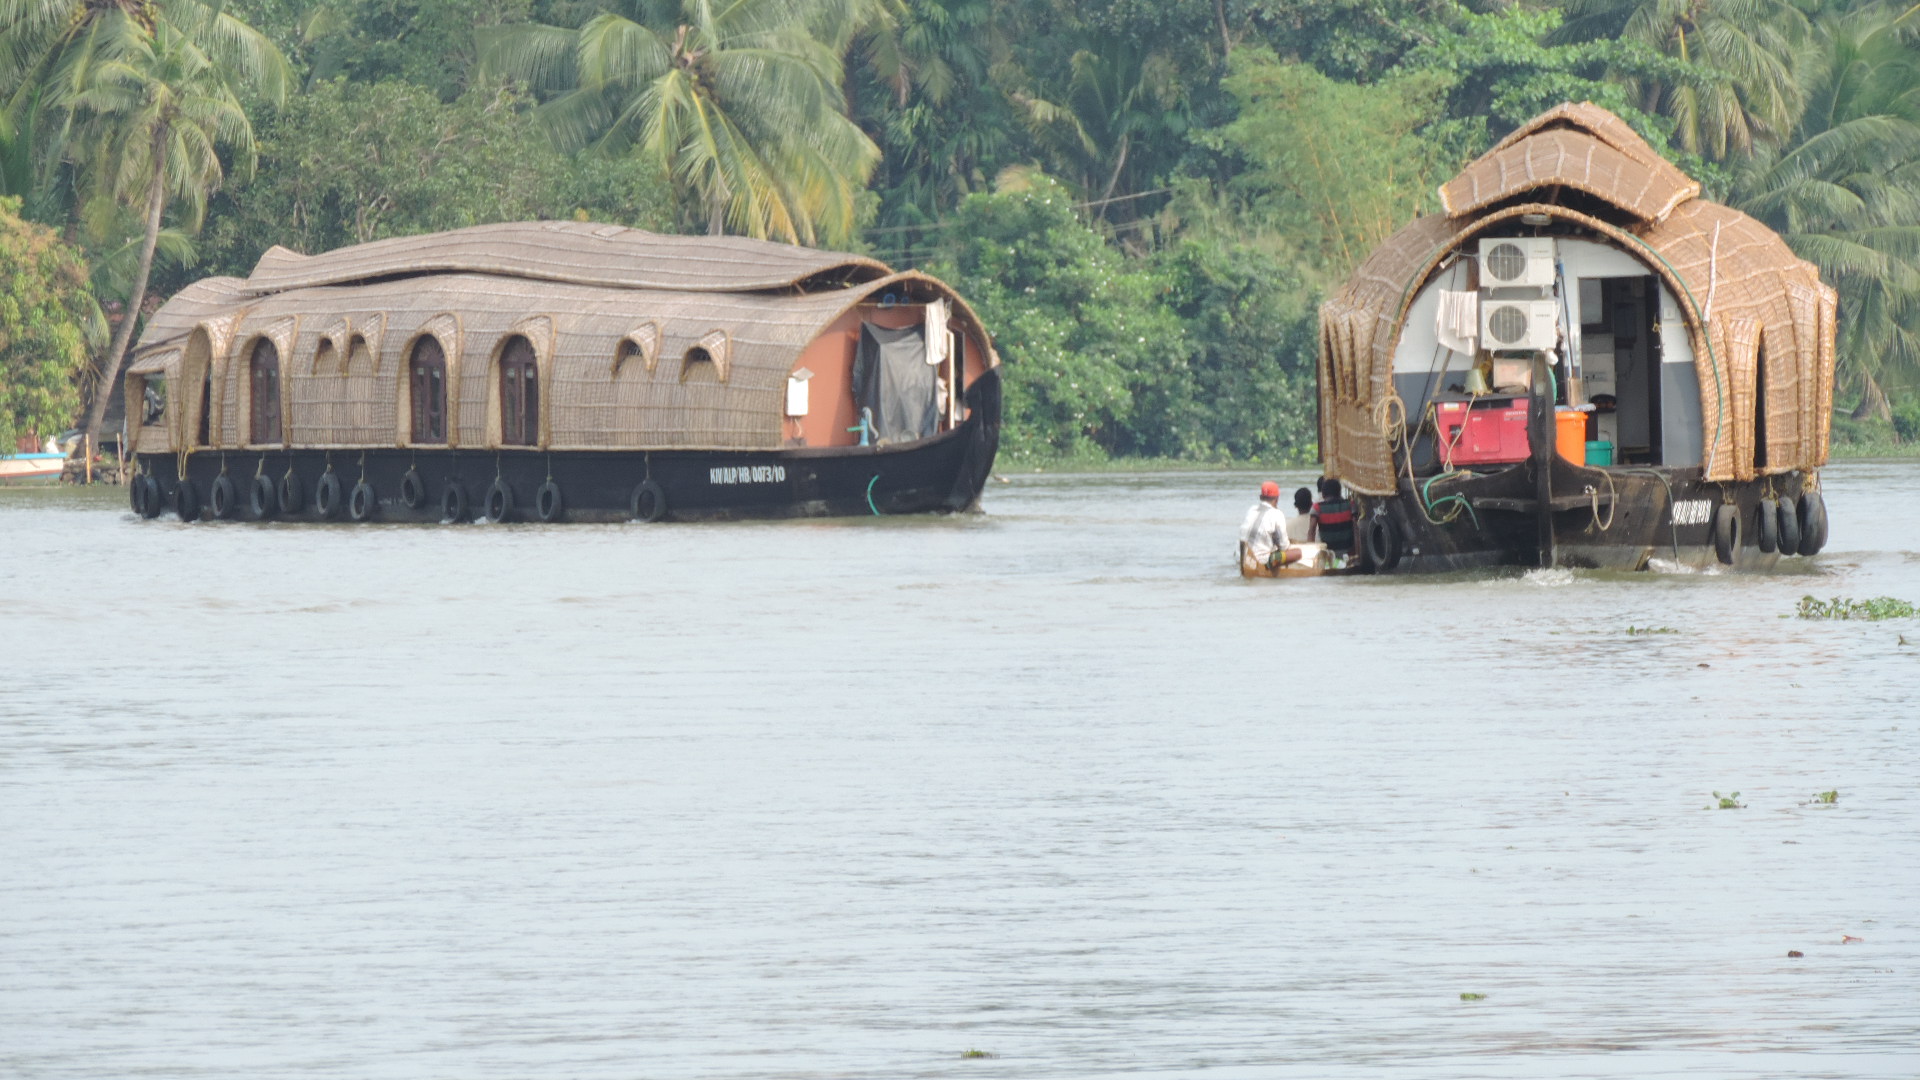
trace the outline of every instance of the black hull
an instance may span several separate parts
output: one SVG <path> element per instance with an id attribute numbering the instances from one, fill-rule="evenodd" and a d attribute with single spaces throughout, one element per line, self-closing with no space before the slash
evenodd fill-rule
<path id="1" fill-rule="evenodd" d="M 1735 570 L 1765 571 L 1798 553 L 1762 550 L 1758 525 L 1762 500 L 1796 501 L 1818 487 L 1810 473 L 1795 472 L 1742 482 L 1705 481 L 1700 467 L 1622 466 L 1600 468 L 1577 465 L 1548 450 L 1523 463 L 1461 479 L 1402 478 L 1394 496 L 1354 495 L 1359 562 L 1379 572 L 1420 573 L 1503 567 L 1645 570 L 1655 562 L 1698 569 L 1722 565 Z M 1728 504 L 1739 526 L 1729 562 L 1716 547 L 1716 520 Z M 1531 431 L 1534 446 L 1551 448 L 1550 413 L 1536 405 Z M 1399 542 L 1390 560 L 1375 558 L 1394 545 L 1367 541 L 1383 520 Z"/>
<path id="2" fill-rule="evenodd" d="M 743 451 L 575 451 L 430 449 L 199 450 L 188 456 L 183 480 L 175 454 L 140 454 L 138 468 L 158 485 L 156 505 L 170 513 L 179 505 L 183 482 L 194 519 L 213 518 L 213 487 L 223 472 L 233 485 L 232 520 L 261 520 L 248 503 L 255 475 L 268 476 L 279 486 L 291 474 L 303 505 L 292 513 L 279 506 L 265 518 L 286 521 L 357 521 L 432 523 L 446 521 L 448 488 L 459 488 L 465 507 L 459 521 L 490 517 L 489 496 L 497 482 L 510 493 L 511 508 L 499 519 L 514 521 L 622 522 L 639 518 L 684 521 L 957 512 L 975 508 L 998 451 L 1001 407 L 998 371 L 990 370 L 967 389 L 969 416 L 955 431 L 903 446 Z M 336 478 L 338 496 L 332 514 L 322 514 L 318 492 L 328 472 Z M 560 493 L 559 513 L 543 517 L 540 493 L 550 480 Z M 358 517 L 353 492 L 363 480 L 372 489 Z M 659 505 L 642 500 L 636 516 L 636 491 L 654 484 Z M 418 505 L 407 505 L 407 493 L 418 494 Z"/>

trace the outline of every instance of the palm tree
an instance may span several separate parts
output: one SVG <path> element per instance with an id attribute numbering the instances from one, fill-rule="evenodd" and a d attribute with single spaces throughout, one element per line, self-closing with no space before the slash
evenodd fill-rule
<path id="1" fill-rule="evenodd" d="M 796 243 L 845 243 L 857 227 L 860 198 L 880 151 L 845 114 L 840 52 L 852 31 L 844 27 L 825 42 L 812 31 L 834 11 L 875 12 L 875 5 L 852 0 L 621 0 L 622 10 L 601 12 L 577 30 L 538 24 L 488 32 L 482 40 L 482 71 L 523 78 L 538 91 L 558 94 L 540 108 L 562 148 L 592 145 L 610 153 L 633 151 L 671 179 L 685 207 L 715 235 L 727 230 Z"/>
<path id="2" fill-rule="evenodd" d="M 1732 203 L 1781 233 L 1798 254 L 1816 264 L 1841 295 L 1839 362 L 1843 373 L 1862 395 L 1855 418 L 1889 414 L 1884 385 L 1889 378 L 1913 380 L 1920 376 L 1920 53 L 1915 50 L 1916 9 L 1877 3 L 1822 16 L 1815 24 L 1818 61 L 1806 69 L 1804 114 L 1785 145 L 1761 149 L 1734 169 Z"/>
<path id="3" fill-rule="evenodd" d="M 53 173 L 67 162 L 74 115 L 70 102 L 88 85 L 93 67 L 104 55 L 125 53 L 133 39 L 151 37 L 163 20 L 216 63 L 229 82 L 276 105 L 283 101 L 292 83 L 291 67 L 267 37 L 225 10 L 225 3 L 202 0 L 0 0 L 0 111 L 9 127 L 32 133 L 33 155 L 39 165 L 35 183 L 42 193 L 54 185 Z"/>
<path id="4" fill-rule="evenodd" d="M 1023 95 L 1015 99 L 1025 110 L 1034 133 L 1060 163 L 1062 174 L 1073 177 L 1086 198 L 1099 205 L 1095 216 L 1106 217 L 1106 208 L 1117 191 L 1130 195 L 1143 185 L 1122 183 L 1131 176 L 1159 177 L 1135 161 L 1135 148 L 1159 149 L 1163 155 L 1183 149 L 1185 124 L 1178 75 L 1169 59 L 1137 41 L 1107 38 L 1070 56 L 1068 79 L 1057 102 Z"/>
<path id="5" fill-rule="evenodd" d="M 1628 79 L 1629 86 L 1640 94 L 1642 108 L 1669 117 L 1676 122 L 1675 141 L 1686 150 L 1723 159 L 1784 136 L 1792 129 L 1805 102 L 1796 69 L 1809 33 L 1808 19 L 1793 0 L 1570 0 L 1566 21 L 1553 37 L 1560 42 L 1623 39 L 1643 43 L 1693 68 L 1698 78 L 1680 84 Z"/>
<path id="6" fill-rule="evenodd" d="M 95 391 L 83 431 L 97 430 L 137 322 L 159 240 L 163 215 L 170 202 L 185 204 L 192 227 L 198 228 L 208 196 L 225 178 L 219 151 L 226 148 L 239 170 L 250 170 L 255 156 L 252 130 L 246 113 L 219 66 L 184 33 L 163 20 L 155 23 L 151 35 L 116 35 L 116 46 L 93 59 L 87 83 L 69 99 L 91 151 L 80 163 L 85 181 L 81 193 L 90 214 L 105 214 L 126 205 L 142 207 L 144 232 L 124 315 L 100 363 Z"/>

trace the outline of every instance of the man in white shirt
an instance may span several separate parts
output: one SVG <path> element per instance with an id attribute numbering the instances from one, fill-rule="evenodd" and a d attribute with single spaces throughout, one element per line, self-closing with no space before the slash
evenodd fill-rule
<path id="1" fill-rule="evenodd" d="M 1242 558 L 1269 569 L 1284 565 L 1289 561 L 1288 535 L 1285 515 L 1278 506 L 1280 491 L 1277 483 L 1269 481 L 1262 484 L 1259 502 L 1249 510 L 1241 530 Z M 1298 557 L 1297 552 L 1292 552 L 1293 559 Z"/>

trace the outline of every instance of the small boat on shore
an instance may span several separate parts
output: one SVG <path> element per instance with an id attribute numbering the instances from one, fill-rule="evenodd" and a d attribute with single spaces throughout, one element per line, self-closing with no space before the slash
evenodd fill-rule
<path id="1" fill-rule="evenodd" d="M 0 457 L 0 484 L 48 483 L 57 481 L 62 474 L 67 455 L 55 452 L 24 452 Z"/>
<path id="2" fill-rule="evenodd" d="M 1321 308 L 1318 378 L 1322 467 L 1353 494 L 1359 563 L 1378 574 L 1514 566 L 1644 569 L 1657 558 L 1681 565 L 1761 570 L 1824 547 L 1828 524 L 1817 471 L 1827 459 L 1834 387 L 1836 293 L 1772 231 L 1741 212 L 1698 198 L 1701 189 L 1615 116 L 1590 103 L 1557 106 L 1519 128 L 1441 188 L 1442 212 L 1417 219 L 1382 243 Z"/>
<path id="3" fill-rule="evenodd" d="M 130 502 L 139 516 L 316 521 L 645 521 L 962 511 L 975 506 L 997 452 L 1001 411 L 998 359 L 987 332 L 966 302 L 938 279 L 866 258 L 735 237 L 680 237 L 591 223 L 530 221 L 374 242 L 313 256 L 271 248 L 247 278 L 206 278 L 175 295 L 149 322 L 129 367 L 123 396 L 135 466 Z"/>

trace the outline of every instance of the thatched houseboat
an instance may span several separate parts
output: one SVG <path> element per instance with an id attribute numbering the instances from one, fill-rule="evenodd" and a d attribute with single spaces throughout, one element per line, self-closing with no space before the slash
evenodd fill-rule
<path id="1" fill-rule="evenodd" d="M 1555 107 L 1520 128 L 1440 188 L 1442 212 L 1416 219 L 1380 245 L 1321 309 L 1320 438 L 1325 470 L 1353 492 L 1359 562 L 1384 573 L 1501 565 L 1645 568 L 1653 561 L 1758 568 L 1821 549 L 1828 529 L 1816 471 L 1827 459 L 1834 376 L 1836 293 L 1770 229 L 1738 211 L 1701 199 L 1699 187 L 1612 114 L 1588 103 Z"/>
<path id="2" fill-rule="evenodd" d="M 975 505 L 997 450 L 1000 415 L 998 364 L 988 333 L 965 302 L 940 281 L 866 258 L 739 238 L 666 236 L 594 223 L 540 222 L 492 225 L 375 242 L 308 257 L 274 247 L 246 279 L 206 278 L 177 294 L 148 323 L 126 377 L 128 438 L 137 463 L 132 505 L 144 517 L 387 521 L 644 520 L 955 511 Z"/>

